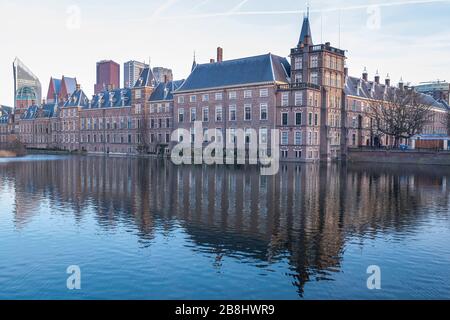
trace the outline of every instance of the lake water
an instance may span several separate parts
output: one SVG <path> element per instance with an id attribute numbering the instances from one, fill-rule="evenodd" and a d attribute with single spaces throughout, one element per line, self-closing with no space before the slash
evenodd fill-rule
<path id="1" fill-rule="evenodd" d="M 0 299 L 330 299 L 450 299 L 450 168 L 436 167 L 357 165 L 284 165 L 277 176 L 262 177 L 256 167 L 239 167 L 175 166 L 164 160 L 92 157 L 31 156 L 21 159 L 0 159 Z M 72 265 L 80 266 L 81 273 L 81 290 L 68 290 L 66 268 Z M 373 264 L 381 269 L 381 290 L 368 290 L 367 285 L 367 268 Z"/>

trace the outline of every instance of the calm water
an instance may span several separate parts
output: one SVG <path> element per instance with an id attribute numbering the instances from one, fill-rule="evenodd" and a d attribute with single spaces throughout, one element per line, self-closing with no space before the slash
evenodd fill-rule
<path id="1" fill-rule="evenodd" d="M 255 167 L 177 167 L 163 160 L 88 157 L 32 156 L 16 160 L 0 159 L 0 298 L 137 299 L 313 299 L 351 298 L 363 299 L 419 299 L 450 298 L 450 169 L 429 167 L 402 167 L 367 165 L 350 166 L 287 165 L 276 177 L 262 177 Z M 66 289 L 66 268 L 70 265 L 80 265 L 82 276 L 80 292 Z M 382 271 L 382 291 L 367 290 L 367 268 L 371 265 L 379 265 Z"/>

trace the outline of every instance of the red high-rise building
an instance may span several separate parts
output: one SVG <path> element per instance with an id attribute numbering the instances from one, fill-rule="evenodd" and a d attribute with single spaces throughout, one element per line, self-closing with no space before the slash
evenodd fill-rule
<path id="1" fill-rule="evenodd" d="M 96 94 L 106 89 L 111 87 L 116 89 L 120 87 L 120 65 L 112 60 L 104 60 L 97 63 L 97 78 L 96 83 L 94 89 L 95 94 Z"/>

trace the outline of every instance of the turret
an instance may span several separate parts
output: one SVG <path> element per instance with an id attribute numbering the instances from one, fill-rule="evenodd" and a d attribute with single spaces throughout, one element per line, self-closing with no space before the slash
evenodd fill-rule
<path id="1" fill-rule="evenodd" d="M 309 8 L 308 6 L 306 15 L 304 18 L 303 22 L 300 36 L 298 45 L 299 47 L 302 45 L 313 45 L 312 36 L 309 19 Z"/>

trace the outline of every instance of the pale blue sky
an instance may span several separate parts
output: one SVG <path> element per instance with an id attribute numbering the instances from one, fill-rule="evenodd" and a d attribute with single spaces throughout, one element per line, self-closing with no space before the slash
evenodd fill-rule
<path id="1" fill-rule="evenodd" d="M 280 0 L 275 1 L 263 0 L 127 0 L 44 0 L 31 2 L 23 0 L 0 0 L 0 104 L 13 105 L 12 62 L 17 55 L 41 80 L 45 97 L 50 76 L 76 76 L 85 91 L 91 96 L 95 79 L 95 62 L 102 59 L 112 59 L 122 64 L 129 59 L 152 61 L 152 66 L 163 66 L 172 68 L 177 79 L 187 77 L 192 63 L 193 50 L 197 52 L 197 62 L 206 62 L 215 57 L 215 47 L 223 46 L 225 59 L 229 59 L 271 52 L 286 57 L 291 47 L 296 46 L 302 20 L 302 12 L 306 7 L 306 1 Z M 365 0 L 310 0 L 313 38 L 315 43 L 328 41 L 347 50 L 349 71 L 351 75 L 359 75 L 364 67 L 368 68 L 371 78 L 378 68 L 382 77 L 389 73 L 393 82 L 398 82 L 401 76 L 407 81 L 414 83 L 438 79 L 450 81 L 450 31 L 448 27 L 450 15 L 450 0 L 433 1 L 429 0 Z M 341 30 L 339 38 L 339 19 L 341 23 Z"/>

